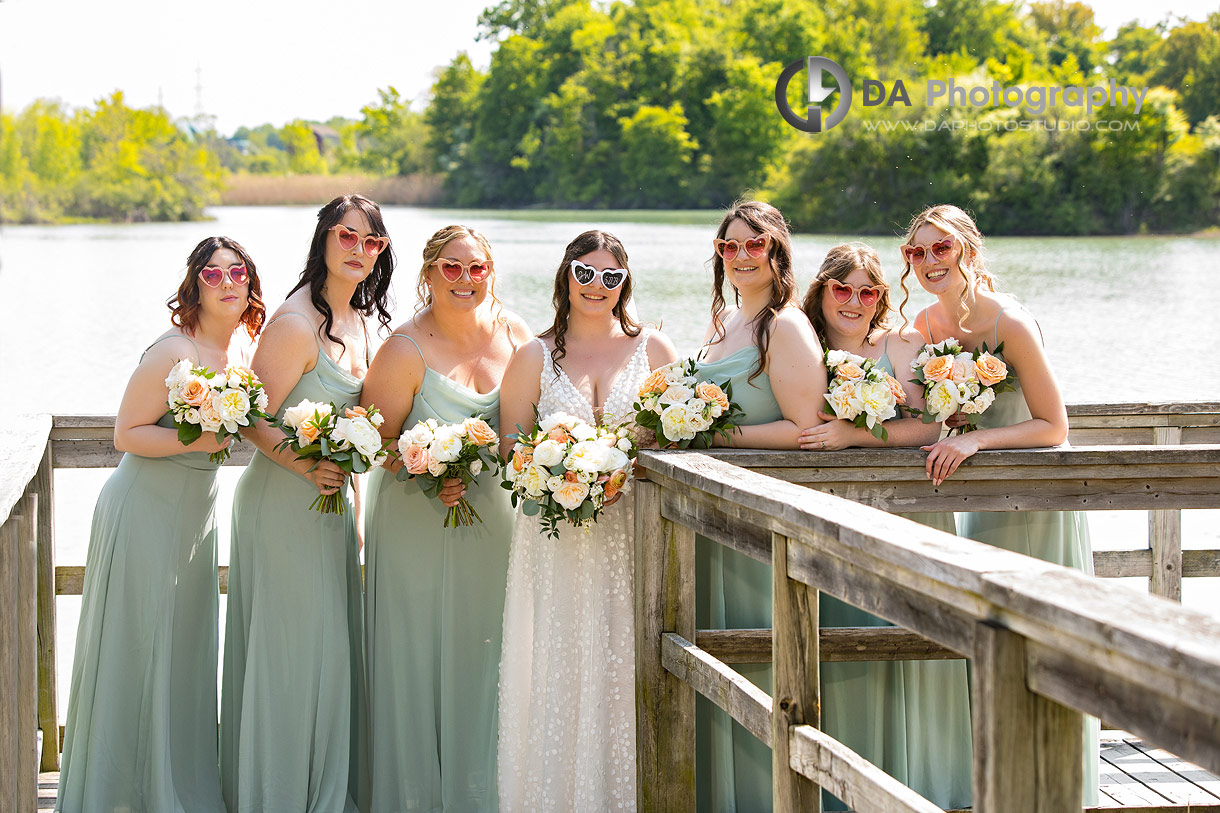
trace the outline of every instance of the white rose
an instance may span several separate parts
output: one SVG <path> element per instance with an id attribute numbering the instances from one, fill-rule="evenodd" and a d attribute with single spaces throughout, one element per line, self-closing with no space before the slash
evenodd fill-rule
<path id="1" fill-rule="evenodd" d="M 958 383 L 959 401 L 964 402 L 978 396 L 982 388 L 981 384 L 975 380 Z"/>
<path id="2" fill-rule="evenodd" d="M 442 477 L 446 472 L 448 467 L 447 463 L 434 458 L 429 461 L 428 468 L 429 474 L 435 477 Z"/>
<path id="3" fill-rule="evenodd" d="M 171 369 L 168 376 L 165 381 L 166 386 L 171 390 L 177 390 L 190 374 L 192 367 L 191 362 L 187 359 L 183 359 L 176 363 Z"/>
<path id="4" fill-rule="evenodd" d="M 620 438 L 616 444 L 616 448 L 625 453 L 629 453 L 632 447 L 632 443 L 630 439 L 626 438 Z"/>
<path id="5" fill-rule="evenodd" d="M 912 371 L 919 371 L 927 362 L 931 358 L 931 354 L 926 350 L 922 350 L 910 364 Z"/>
<path id="6" fill-rule="evenodd" d="M 610 472 L 616 471 L 620 469 L 626 469 L 630 463 L 630 459 L 625 452 L 617 448 L 612 448 L 608 450 L 603 471 Z"/>
<path id="7" fill-rule="evenodd" d="M 863 407 L 863 403 L 860 397 L 859 386 L 858 382 L 848 382 L 841 385 L 829 393 L 827 400 L 837 417 L 842 419 L 853 420 L 860 412 Z"/>
<path id="8" fill-rule="evenodd" d="M 585 441 L 595 439 L 597 434 L 596 430 L 588 424 L 582 422 L 572 427 L 570 433 L 576 441 Z"/>
<path id="9" fill-rule="evenodd" d="M 472 476 L 476 476 L 480 474 L 483 468 L 483 464 L 481 458 L 474 458 L 470 464 L 469 469 Z"/>
<path id="10" fill-rule="evenodd" d="M 546 433 L 560 424 L 567 426 L 573 426 L 581 421 L 574 416 L 557 412 L 545 417 L 540 420 L 539 425 L 542 431 Z"/>
<path id="11" fill-rule="evenodd" d="M 552 440 L 548 439 L 537 445 L 534 450 L 534 461 L 540 465 L 548 468 L 560 462 L 564 456 L 564 445 Z"/>
<path id="12" fill-rule="evenodd" d="M 240 388 L 229 388 L 213 395 L 214 407 L 221 421 L 228 432 L 234 433 L 238 431 L 238 426 L 249 426 L 248 416 L 251 404 L 248 395 Z"/>
<path id="13" fill-rule="evenodd" d="M 195 424 L 200 424 L 200 416 L 197 408 L 189 408 L 180 415 L 185 421 L 186 423 Z"/>
<path id="14" fill-rule="evenodd" d="M 703 407 L 696 408 L 688 404 L 686 408 L 688 415 L 688 422 L 690 429 L 696 432 L 702 432 L 710 429 L 712 422 L 712 418 L 706 414 Z"/>
<path id="15" fill-rule="evenodd" d="M 432 429 L 424 422 L 419 422 L 412 428 L 403 434 L 400 440 L 400 446 L 405 445 L 415 445 L 426 448 L 430 446 L 434 437 Z"/>
<path id="16" fill-rule="evenodd" d="M 462 436 L 452 426 L 441 426 L 435 433 L 433 441 L 429 448 L 429 453 L 432 459 L 446 463 L 455 461 L 460 456 L 464 443 Z"/>
<path id="17" fill-rule="evenodd" d="M 203 431 L 208 432 L 216 432 L 223 426 L 216 408 L 213 398 L 208 398 L 198 409 L 199 423 Z"/>
<path id="18" fill-rule="evenodd" d="M 382 441 L 381 436 L 366 418 L 358 417 L 354 418 L 340 418 L 336 420 L 336 425 L 331 437 L 349 443 L 360 453 L 371 461 L 376 456 L 381 453 Z"/>
<path id="19" fill-rule="evenodd" d="M 528 497 L 538 498 L 542 496 L 548 480 L 551 475 L 546 469 L 537 464 L 530 464 L 525 470 L 522 475 L 522 484 Z"/>
<path id="20" fill-rule="evenodd" d="M 869 381 L 860 385 L 859 394 L 863 408 L 868 416 L 867 423 L 870 428 L 878 421 L 887 420 L 895 416 L 896 408 L 896 402 L 888 384 Z"/>
<path id="21" fill-rule="evenodd" d="M 826 366 L 833 369 L 847 360 L 849 355 L 847 351 L 835 349 L 827 352 L 826 359 Z"/>
<path id="22" fill-rule="evenodd" d="M 679 404 L 691 399 L 694 395 L 694 389 L 681 383 L 674 383 L 668 387 L 666 391 L 659 396 L 660 403 L 667 405 Z"/>
<path id="23" fill-rule="evenodd" d="M 926 404 L 929 410 L 933 412 L 936 421 L 943 422 L 953 415 L 957 410 L 960 402 L 958 388 L 950 381 L 942 381 L 934 384 L 928 392 Z"/>
<path id="24" fill-rule="evenodd" d="M 546 490 L 553 493 L 561 488 L 565 481 L 564 477 L 556 475 L 547 478 L 546 483 Z"/>
<path id="25" fill-rule="evenodd" d="M 563 465 L 570 470 L 587 473 L 596 473 L 605 469 L 605 464 L 611 450 L 603 445 L 594 441 L 583 441 L 574 444 L 570 452 L 563 461 Z"/>
<path id="26" fill-rule="evenodd" d="M 581 482 L 564 482 L 559 489 L 555 490 L 552 495 L 555 500 L 566 509 L 573 510 L 579 508 L 589 494 L 590 488 L 588 484 Z"/>
<path id="27" fill-rule="evenodd" d="M 328 415 L 331 411 L 330 405 L 311 401 L 305 399 L 295 406 L 287 409 L 283 417 L 283 423 L 290 428 L 296 429 L 305 421 L 312 417 L 316 412 L 322 416 Z"/>
<path id="28" fill-rule="evenodd" d="M 260 411 L 264 411 L 268 408 L 269 402 L 265 389 L 259 389 L 255 398 L 255 404 Z"/>
<path id="29" fill-rule="evenodd" d="M 665 366 L 662 370 L 667 384 L 685 383 L 688 376 L 685 375 L 685 364 L 681 361 L 677 361 Z"/>
<path id="30" fill-rule="evenodd" d="M 383 415 L 379 411 L 368 418 L 368 419 L 372 426 L 379 428 L 383 425 L 384 421 Z"/>
<path id="31" fill-rule="evenodd" d="M 661 425 L 666 437 L 673 441 L 693 439 L 696 433 L 690 424 L 690 413 L 680 404 L 675 404 L 666 408 L 661 416 Z"/>
<path id="32" fill-rule="evenodd" d="M 979 414 L 984 412 L 991 407 L 995 400 L 996 396 L 994 390 L 989 388 L 982 391 L 972 402 Z"/>

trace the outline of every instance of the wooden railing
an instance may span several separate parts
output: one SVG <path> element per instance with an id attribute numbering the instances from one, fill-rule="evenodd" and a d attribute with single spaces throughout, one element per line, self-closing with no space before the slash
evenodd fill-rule
<path id="1" fill-rule="evenodd" d="M 706 696 L 774 750 L 774 801 L 777 810 L 817 810 L 820 785 L 859 811 L 929 811 L 937 808 L 818 730 L 818 663 L 829 659 L 821 650 L 827 636 L 817 632 L 817 591 L 821 590 L 898 624 L 903 630 L 869 630 L 847 647 L 849 659 L 874 660 L 964 656 L 974 660 L 973 701 L 976 811 L 1079 811 L 1081 795 L 1081 713 L 1094 714 L 1213 770 L 1220 769 L 1220 623 L 1207 615 L 1070 570 L 930 529 L 886 511 L 1220 508 L 1220 444 L 1182 447 L 1091 447 L 978 453 L 939 488 L 925 480 L 922 452 L 898 449 L 817 453 L 718 451 L 713 455 L 667 452 L 641 452 L 650 482 L 640 482 L 636 507 L 637 710 L 641 808 L 689 810 L 694 802 L 694 691 Z M 773 566 L 774 631 L 703 633 L 694 629 L 694 537 L 696 533 Z M 774 702 L 708 650 L 732 649 L 734 661 L 769 660 L 774 664 Z"/>
<path id="2" fill-rule="evenodd" d="M 1100 551 L 1094 556 L 1098 576 L 1149 576 L 1153 592 L 1179 599 L 1181 576 L 1220 576 L 1220 552 L 1180 550 L 1180 508 L 1211 505 L 1190 474 L 1208 469 L 1207 450 L 1189 449 L 1122 449 L 1122 478 L 1108 450 L 986 453 L 1016 458 L 978 457 L 967 464 L 973 489 L 960 490 L 966 477 L 953 478 L 937 491 L 921 480 L 922 456 L 918 451 L 888 450 L 754 457 L 748 452 L 722 452 L 724 458 L 780 477 L 859 498 L 876 505 L 915 511 L 911 497 L 932 490 L 937 509 L 978 510 L 992 504 L 1006 510 L 1031 506 L 1017 489 L 1041 488 L 1046 466 L 1071 477 L 1055 477 L 1058 498 L 1076 494 L 1072 507 L 1150 508 L 1151 548 L 1145 551 Z M 122 456 L 113 446 L 114 416 L 36 416 L 10 419 L 0 436 L 0 461 L 7 463 L 0 478 L 0 717 L 13 736 L 0 757 L 0 776 L 19 768 L 36 740 L 28 736 L 29 708 L 36 708 L 37 727 L 45 732 L 40 766 L 49 772 L 58 768 L 55 595 L 80 595 L 83 585 L 83 566 L 54 567 L 53 504 L 53 468 L 114 468 Z M 1165 444 L 1220 443 L 1220 404 L 1113 404 L 1069 406 L 1072 442 L 1078 445 L 1120 443 Z M 915 631 L 881 628 L 843 633 L 822 632 L 822 660 L 864 660 L 953 657 L 955 650 Z M 771 650 L 771 632 L 763 630 L 746 633 L 706 632 L 697 641 L 727 662 L 767 660 Z M 1106 479 L 1118 493 L 1105 497 L 1090 489 L 1106 470 L 1115 475 Z M 227 465 L 244 466 L 253 454 L 249 444 L 239 444 Z M 1014 481 L 1002 470 L 1011 463 L 1027 477 Z M 227 568 L 220 568 L 220 590 L 227 589 Z"/>

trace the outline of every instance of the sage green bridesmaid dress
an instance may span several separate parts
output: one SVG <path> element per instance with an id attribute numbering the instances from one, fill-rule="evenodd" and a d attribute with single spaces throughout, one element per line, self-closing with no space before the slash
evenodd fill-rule
<path id="1" fill-rule="evenodd" d="M 509 547 L 515 520 L 508 493 L 499 486 L 499 478 L 486 469 L 468 489 L 466 498 L 484 521 L 471 527 L 443 528 L 445 505 L 425 495 L 415 481 L 398 481 L 389 470 L 379 469 L 371 475 L 365 518 L 366 558 L 366 609 L 373 811 L 495 811 L 497 806 L 496 769 L 497 684 Z M 499 387 L 484 395 L 457 383 L 426 366 L 424 381 L 404 425 L 404 431 L 431 417 L 441 423 L 457 423 L 477 413 L 498 429 Z M 404 333 L 390 335 L 411 341 Z"/>
<path id="2" fill-rule="evenodd" d="M 961 513 L 957 514 L 961 535 L 982 542 L 1092 574 L 1093 564 L 1090 534 L 1085 513 L 1078 511 L 1004 511 Z M 1019 382 L 1015 390 L 999 394 L 991 407 L 979 417 L 978 427 L 982 429 L 1009 426 L 1032 418 Z M 1099 720 L 1086 716 L 1084 726 L 1084 805 L 1099 805 Z M 998 344 L 998 315 L 991 348 Z"/>
<path id="3" fill-rule="evenodd" d="M 941 807 L 970 804 L 972 759 L 968 680 L 964 661 L 826 663 L 822 665 L 822 729 Z M 758 811 L 771 809 L 771 751 L 702 696 L 696 701 L 698 809 L 713 811 Z M 697 536 L 697 627 L 702 628 L 754 628 L 771 626 L 771 572 L 769 566 Z M 713 363 L 701 362 L 699 376 L 733 383 L 733 398 L 746 413 L 743 425 L 768 423 L 783 418 L 765 373 L 747 384 L 759 356 L 752 346 Z M 821 594 L 819 602 L 821 627 L 890 625 L 886 621 L 832 597 Z M 904 514 L 905 517 L 951 533 L 955 532 L 952 512 Z M 770 693 L 772 676 L 771 664 L 737 666 L 742 675 Z M 824 792 L 825 809 L 845 809 L 837 799 Z M 892 369 L 887 355 L 880 364 Z"/>
<path id="4" fill-rule="evenodd" d="M 344 813 L 366 810 L 366 718 L 361 580 L 354 512 L 345 494 L 345 514 L 322 514 L 308 508 L 319 492 L 311 482 L 257 451 L 237 486 L 234 498 L 222 693 L 220 762 L 223 793 L 229 812 Z M 314 368 L 303 375 L 282 403 L 278 417 L 305 398 L 342 407 L 358 404 L 363 385 L 319 348 Z M 285 314 L 309 320 L 303 314 Z"/>
<path id="5" fill-rule="evenodd" d="M 116 810 L 176 813 L 199 811 L 225 813 L 216 763 L 216 668 L 218 637 L 218 604 L 215 505 L 217 465 L 209 461 L 207 452 L 186 452 L 156 459 L 126 453 L 100 492 L 93 516 L 70 689 L 56 810 L 68 813 L 109 813 Z M 175 428 L 168 411 L 156 425 Z"/>

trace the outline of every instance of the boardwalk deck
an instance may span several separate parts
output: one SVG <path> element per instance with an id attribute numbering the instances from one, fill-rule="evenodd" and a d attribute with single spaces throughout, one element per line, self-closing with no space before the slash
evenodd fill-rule
<path id="1" fill-rule="evenodd" d="M 1180 810 L 1195 813 L 1220 813 L 1220 778 L 1199 767 L 1122 732 L 1108 731 L 1102 734 L 1100 782 L 1101 806 L 1088 810 L 1122 809 L 1128 813 L 1153 813 L 1157 811 Z M 53 810 L 59 773 L 44 773 L 39 775 L 38 790 L 38 810 Z"/>

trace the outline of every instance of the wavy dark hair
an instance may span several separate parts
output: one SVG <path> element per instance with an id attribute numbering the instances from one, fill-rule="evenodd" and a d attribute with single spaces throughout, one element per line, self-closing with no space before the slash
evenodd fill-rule
<path id="1" fill-rule="evenodd" d="M 734 220 L 741 219 L 756 233 L 771 235 L 769 255 L 775 274 L 771 297 L 767 305 L 754 319 L 754 343 L 760 352 L 758 364 L 747 380 L 751 382 L 765 371 L 770 328 L 781 309 L 796 302 L 796 283 L 793 269 L 790 230 L 787 221 L 779 210 L 765 202 L 748 200 L 735 202 L 726 212 L 716 233 L 716 239 L 724 239 L 729 226 Z M 721 318 L 726 306 L 723 290 L 725 271 L 723 259 L 714 252 L 712 257 L 713 285 L 712 319 L 714 330 L 712 345 L 722 340 L 725 334 Z M 735 303 L 740 306 L 740 295 L 734 287 Z"/>
<path id="2" fill-rule="evenodd" d="M 242 245 L 228 236 L 212 236 L 204 239 L 192 250 L 187 260 L 185 276 L 177 291 L 166 303 L 171 312 L 171 323 L 193 335 L 198 324 L 200 308 L 199 285 L 199 273 L 209 262 L 214 252 L 227 248 L 237 254 L 249 272 L 248 292 L 249 302 L 240 319 L 240 324 L 244 325 L 253 340 L 261 331 L 265 318 L 266 308 L 261 296 L 261 285 L 255 264 Z"/>
<path id="3" fill-rule="evenodd" d="M 333 322 L 332 310 L 322 294 L 329 273 L 325 263 L 325 246 L 332 227 L 338 224 L 349 211 L 356 209 L 364 215 L 374 236 L 388 236 L 379 205 L 370 199 L 356 193 L 335 198 L 320 209 L 317 216 L 318 221 L 306 261 L 298 282 L 288 295 L 308 287 L 312 305 L 324 316 L 320 333 L 342 348 L 340 358 L 345 350 L 342 341 L 331 333 Z M 395 263 L 392 243 L 378 255 L 371 273 L 356 287 L 349 304 L 366 317 L 376 315 L 382 328 L 389 329 L 392 303 L 390 285 Z"/>
<path id="4" fill-rule="evenodd" d="M 570 265 L 572 261 L 600 249 L 608 250 L 623 269 L 629 269 L 627 252 L 616 236 L 600 230 L 590 230 L 579 235 L 568 244 L 555 276 L 553 294 L 555 318 L 551 326 L 538 335 L 545 337 L 553 337 L 554 348 L 551 352 L 552 364 L 557 367 L 558 363 L 566 354 L 565 339 L 570 311 Z M 632 337 L 638 336 L 643 328 L 626 312 L 633 286 L 631 274 L 629 273 L 620 288 L 619 299 L 612 311 L 624 333 Z"/>
<path id="5" fill-rule="evenodd" d="M 883 275 L 879 256 L 873 248 L 861 242 L 851 242 L 832 247 L 824 259 L 816 276 L 807 289 L 802 306 L 819 340 L 824 344 L 826 325 L 822 310 L 822 297 L 827 283 L 832 280 L 842 282 L 857 268 L 864 270 L 870 279 L 870 284 L 881 288 L 881 293 L 876 305 L 876 310 L 869 324 L 866 340 L 870 345 L 875 343 L 874 336 L 878 330 L 890 326 L 890 311 L 889 288 Z"/>

